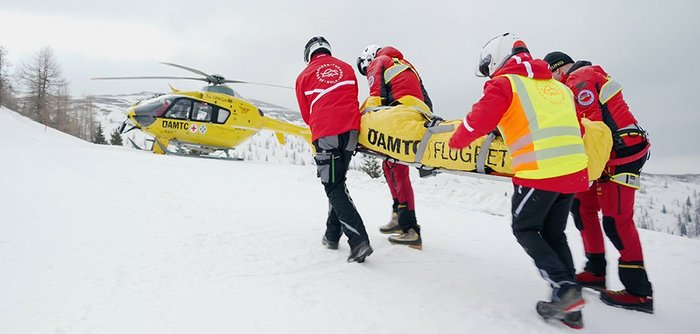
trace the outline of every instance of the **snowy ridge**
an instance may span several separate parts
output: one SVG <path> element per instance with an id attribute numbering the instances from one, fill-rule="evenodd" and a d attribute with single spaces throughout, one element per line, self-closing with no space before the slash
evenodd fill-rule
<path id="1" fill-rule="evenodd" d="M 271 117 L 289 122 L 300 124 L 304 124 L 303 123 L 300 112 L 291 110 L 284 107 L 280 106 L 267 102 L 255 99 L 250 98 L 246 100 L 248 100 L 256 106 L 262 110 L 265 115 Z"/>
<path id="2" fill-rule="evenodd" d="M 549 289 L 510 232 L 509 199 L 510 184 L 448 175 L 416 181 L 417 214 L 424 231 L 424 251 L 389 244 L 377 229 L 389 216 L 390 201 L 386 185 L 357 171 L 349 172 L 348 188 L 366 224 L 375 252 L 364 264 L 344 262 L 349 250 L 344 237 L 337 252 L 320 247 L 327 207 L 325 197 L 315 175 L 315 167 L 246 161 L 235 162 L 156 155 L 120 147 L 93 145 L 44 127 L 6 109 L 0 110 L 0 204 L 3 213 L 0 229 L 0 333 L 223 333 L 317 333 L 331 330 L 335 333 L 562 333 L 570 329 L 540 320 L 534 310 L 535 301 L 546 298 Z M 595 292 L 585 291 L 584 333 L 695 333 L 700 294 L 692 284 L 700 273 L 700 243 L 695 240 L 641 230 L 649 276 L 654 284 L 656 313 L 652 315 L 612 308 L 599 301 Z M 567 232 L 577 266 L 584 264 L 580 238 L 570 222 Z M 615 253 L 608 253 L 609 272 L 615 273 Z M 622 288 L 615 274 L 607 282 L 614 289 Z"/>

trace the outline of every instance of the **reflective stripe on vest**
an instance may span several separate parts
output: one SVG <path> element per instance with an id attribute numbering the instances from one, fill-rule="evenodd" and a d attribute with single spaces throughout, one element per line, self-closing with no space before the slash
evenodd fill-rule
<path id="1" fill-rule="evenodd" d="M 622 90 L 623 87 L 620 84 L 608 77 L 608 81 L 604 84 L 600 90 L 599 95 L 599 100 L 601 104 L 605 104 L 613 97 Z"/>
<path id="2" fill-rule="evenodd" d="M 512 157 L 511 168 L 519 178 L 534 179 L 541 179 L 555 177 L 570 174 L 587 168 L 587 159 L 584 149 L 572 94 L 565 86 L 552 79 L 546 80 L 532 79 L 516 75 L 503 75 L 510 80 L 513 93 L 513 98 L 510 106 L 500 122 L 499 126 Z"/>
<path id="3" fill-rule="evenodd" d="M 394 63 L 395 64 L 384 71 L 384 83 L 388 83 L 395 77 L 399 74 L 406 70 L 411 68 L 410 66 L 402 62 L 397 58 L 393 58 Z"/>

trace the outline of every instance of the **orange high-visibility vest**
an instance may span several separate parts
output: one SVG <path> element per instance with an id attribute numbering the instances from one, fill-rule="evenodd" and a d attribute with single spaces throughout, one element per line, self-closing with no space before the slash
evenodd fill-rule
<path id="1" fill-rule="evenodd" d="M 553 79 L 544 80 L 509 74 L 504 76 L 508 78 L 511 84 L 513 97 L 511 104 L 498 125 L 512 156 L 511 167 L 516 177 L 526 179 L 543 179 L 567 175 L 587 168 L 587 161 L 572 94 L 567 87 Z"/>

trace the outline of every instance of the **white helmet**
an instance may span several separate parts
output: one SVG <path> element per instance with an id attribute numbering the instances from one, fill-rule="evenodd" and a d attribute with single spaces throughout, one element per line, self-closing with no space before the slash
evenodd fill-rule
<path id="1" fill-rule="evenodd" d="M 316 36 L 311 38 L 306 44 L 304 50 L 304 61 L 308 64 L 311 60 L 312 56 L 317 52 L 324 50 L 325 53 L 331 54 L 331 47 L 328 41 L 324 37 L 320 36 Z"/>
<path id="2" fill-rule="evenodd" d="M 514 35 L 510 33 L 505 33 L 492 39 L 485 44 L 481 50 L 479 59 L 475 73 L 479 77 L 489 77 L 504 65 L 507 60 L 512 56 L 521 52 L 528 52 L 525 44 Z"/>
<path id="3" fill-rule="evenodd" d="M 374 59 L 377 53 L 382 47 L 373 44 L 366 47 L 358 58 L 357 61 L 357 67 L 359 71 L 363 76 L 367 74 L 367 69 L 369 65 Z"/>

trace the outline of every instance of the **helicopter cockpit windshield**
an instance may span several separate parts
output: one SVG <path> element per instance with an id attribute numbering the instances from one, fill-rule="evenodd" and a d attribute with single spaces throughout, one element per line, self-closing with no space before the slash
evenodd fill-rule
<path id="1" fill-rule="evenodd" d="M 134 109 L 134 115 L 135 121 L 142 126 L 148 126 L 155 122 L 157 116 L 162 115 L 165 110 L 172 104 L 176 97 L 172 95 L 162 95 L 139 102 Z"/>

